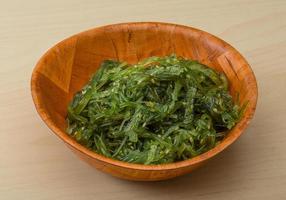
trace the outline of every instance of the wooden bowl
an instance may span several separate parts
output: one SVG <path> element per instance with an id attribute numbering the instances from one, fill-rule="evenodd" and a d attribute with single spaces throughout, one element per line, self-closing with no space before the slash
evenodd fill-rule
<path id="1" fill-rule="evenodd" d="M 148 181 L 161 180 L 173 178 L 190 172 L 212 157 L 220 152 L 232 143 L 240 136 L 250 121 L 255 111 L 257 99 L 257 86 L 255 77 L 249 65 L 239 52 L 222 40 L 206 32 L 193 28 L 185 26 L 165 23 L 147 22 L 141 23 L 127 23 L 110 25 L 92 29 L 75 35 L 62 41 L 53 47 L 44 54 L 37 64 L 32 74 L 31 85 L 32 96 L 37 110 L 40 116 L 52 131 L 63 140 L 72 151 L 82 159 L 94 167 L 102 171 L 124 179 Z M 225 73 L 230 82 L 230 91 L 233 96 L 238 91 L 240 95 L 240 103 L 247 101 L 249 102 L 243 117 L 239 123 L 234 127 L 223 141 L 214 148 L 207 152 L 191 159 L 174 163 L 161 165 L 143 165 L 126 163 L 108 158 L 91 151 L 78 143 L 66 133 L 66 122 L 67 106 L 74 94 L 82 88 L 97 69 L 101 62 L 106 59 L 115 59 L 135 63 L 144 58 L 152 56 L 165 56 L 173 53 L 183 57 L 193 59 Z"/>

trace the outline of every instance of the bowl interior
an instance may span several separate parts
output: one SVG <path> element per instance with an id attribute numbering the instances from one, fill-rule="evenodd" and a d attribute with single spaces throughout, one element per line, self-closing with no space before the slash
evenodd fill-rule
<path id="1" fill-rule="evenodd" d="M 223 41 L 205 32 L 188 27 L 178 25 L 161 23 L 126 23 L 106 26 L 83 32 L 73 36 L 61 42 L 49 50 L 39 61 L 33 73 L 32 80 L 32 94 L 38 111 L 42 118 L 57 135 L 66 140 L 76 148 L 80 145 L 65 136 L 66 122 L 65 122 L 67 106 L 74 94 L 78 91 L 87 83 L 91 76 L 95 72 L 102 61 L 108 59 L 113 59 L 135 63 L 144 58 L 152 56 L 164 56 L 174 53 L 178 56 L 196 60 L 226 74 L 230 82 L 230 91 L 233 96 L 238 92 L 240 103 L 248 101 L 248 105 L 243 118 L 218 147 L 217 153 L 234 141 L 241 133 L 248 123 L 254 112 L 257 98 L 257 88 L 255 78 L 249 66 L 243 57 L 233 48 Z"/>

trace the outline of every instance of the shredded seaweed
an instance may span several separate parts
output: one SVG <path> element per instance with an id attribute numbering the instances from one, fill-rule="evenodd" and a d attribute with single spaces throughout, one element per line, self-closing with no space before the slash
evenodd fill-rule
<path id="1" fill-rule="evenodd" d="M 67 121 L 68 125 L 67 132 L 80 143 L 90 149 L 104 156 L 131 163 L 150 164 L 158 164 L 169 163 L 189 159 L 205 152 L 215 147 L 226 135 L 231 128 L 237 123 L 243 110 L 233 100 L 228 91 L 228 82 L 225 75 L 195 61 L 185 59 L 174 55 L 164 57 L 150 57 L 134 65 L 123 62 L 108 60 L 104 61 L 99 69 L 85 87 L 75 95 L 68 108 Z"/>

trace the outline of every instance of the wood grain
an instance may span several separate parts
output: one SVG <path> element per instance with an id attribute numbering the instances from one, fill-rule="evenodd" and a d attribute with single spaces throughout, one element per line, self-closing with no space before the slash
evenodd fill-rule
<path id="1" fill-rule="evenodd" d="M 0 102 L 0 199 L 96 199 L 108 200 L 113 199 L 121 200 L 130 198 L 156 200 L 180 199 L 209 200 L 258 200 L 263 199 L 284 200 L 286 195 L 285 189 L 286 185 L 286 149 L 285 123 L 286 109 L 284 101 L 286 97 L 285 89 L 286 81 L 285 55 L 286 49 L 286 2 L 282 0 L 252 0 L 212 1 L 206 0 L 196 1 L 192 0 L 136 1 L 127 0 L 121 1 L 91 1 L 65 0 L 59 1 L 12 0 L 2 2 L 0 9 L 0 91 L 1 95 Z M 55 43 L 77 32 L 102 25 L 130 21 L 166 21 L 196 27 L 217 35 L 237 48 L 249 62 L 255 73 L 259 87 L 259 100 L 255 116 L 248 129 L 235 143 L 198 170 L 180 178 L 162 182 L 147 183 L 123 181 L 104 174 L 81 161 L 74 156 L 40 119 L 34 108 L 30 93 L 30 81 L 31 73 L 40 56 Z"/>
<path id="2" fill-rule="evenodd" d="M 163 180 L 173 178 L 190 172 L 207 160 L 223 150 L 232 143 L 241 135 L 253 116 L 256 107 L 257 99 L 257 86 L 255 77 L 249 65 L 239 52 L 222 40 L 206 32 L 193 28 L 185 26 L 173 24 L 153 22 L 143 22 L 139 23 L 126 23 L 109 25 L 92 29 L 75 35 L 57 44 L 46 53 L 44 55 L 37 64 L 32 74 L 31 89 L 33 98 L 37 111 L 44 121 L 51 129 L 59 137 L 83 160 L 102 171 L 124 179 L 148 181 Z M 248 102 L 246 109 L 242 118 L 238 124 L 230 131 L 225 139 L 213 149 L 203 154 L 188 160 L 169 164 L 153 166 L 132 164 L 107 158 L 92 151 L 79 144 L 65 132 L 66 126 L 67 105 L 75 93 L 79 91 L 88 81 L 98 68 L 101 62 L 108 59 L 114 59 L 131 63 L 135 63 L 145 58 L 153 56 L 166 56 L 173 53 L 186 58 L 195 60 L 221 71 L 225 73 L 229 80 L 230 91 L 234 99 L 239 92 L 241 107 L 243 103 Z"/>

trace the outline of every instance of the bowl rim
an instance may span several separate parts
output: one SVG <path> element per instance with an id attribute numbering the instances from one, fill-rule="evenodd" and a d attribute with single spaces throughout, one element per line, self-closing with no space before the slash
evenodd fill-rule
<path id="1" fill-rule="evenodd" d="M 199 29 L 194 28 L 189 26 L 163 22 L 126 22 L 122 23 L 118 23 L 101 26 L 93 28 L 80 32 L 69 37 L 65 39 L 53 46 L 44 53 L 41 57 L 32 71 L 31 82 L 30 82 L 32 98 L 37 111 L 40 116 L 47 126 L 61 139 L 72 148 L 77 150 L 84 154 L 90 158 L 95 159 L 100 162 L 118 167 L 136 170 L 149 171 L 171 170 L 188 167 L 199 163 L 209 159 L 213 157 L 225 149 L 236 140 L 244 131 L 247 127 L 253 117 L 256 108 L 258 97 L 258 91 L 257 82 L 253 71 L 248 63 L 244 57 L 233 47 L 228 43 L 221 39 L 209 33 Z M 225 45 L 225 47 L 237 53 L 245 64 L 254 84 L 253 87 L 253 99 L 251 100 L 251 104 L 247 108 L 247 110 L 250 110 L 247 115 L 243 115 L 241 120 L 233 127 L 229 133 L 229 137 L 224 139 L 216 146 L 208 151 L 204 153 L 189 159 L 181 161 L 171 163 L 155 165 L 151 165 L 137 164 L 125 162 L 106 157 L 102 155 L 92 151 L 84 146 L 78 143 L 71 137 L 65 132 L 60 129 L 51 119 L 47 112 L 43 108 L 43 103 L 39 100 L 37 83 L 39 75 L 39 69 L 41 68 L 43 60 L 51 51 L 54 48 L 60 44 L 71 39 L 72 38 L 85 33 L 96 30 L 104 29 L 112 26 L 127 25 L 137 25 L 137 26 L 149 24 L 150 25 L 173 26 L 182 28 L 190 31 L 201 32 L 205 33 L 209 37 L 215 40 L 220 43 Z"/>

